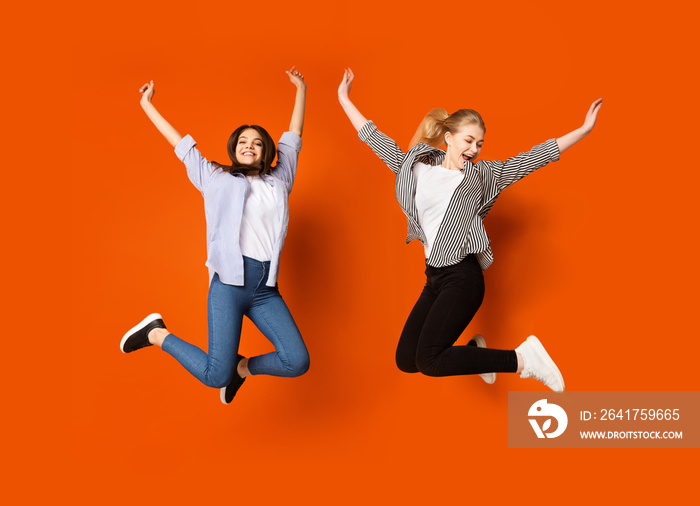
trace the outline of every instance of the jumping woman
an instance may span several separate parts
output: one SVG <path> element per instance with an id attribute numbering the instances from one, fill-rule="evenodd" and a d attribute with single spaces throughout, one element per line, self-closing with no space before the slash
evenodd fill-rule
<path id="1" fill-rule="evenodd" d="M 426 284 L 407 320 L 398 343 L 396 361 L 400 371 L 436 376 L 480 374 L 487 383 L 493 383 L 497 372 L 518 372 L 522 378 L 533 377 L 558 393 L 564 391 L 564 380 L 558 368 L 535 336 L 530 336 L 515 350 L 487 349 L 483 336 L 475 335 L 465 347 L 453 345 L 475 315 L 483 300 L 484 292 L 483 272 L 493 261 L 489 239 L 482 223 L 501 191 L 534 171 L 559 158 L 562 153 L 588 135 L 594 127 L 602 98 L 592 104 L 581 127 L 557 139 L 551 139 L 505 161 L 477 161 L 484 141 L 485 125 L 478 112 L 464 108 L 449 115 L 443 108 L 430 111 L 419 127 L 408 151 L 404 153 L 395 142 L 364 117 L 348 98 L 354 76 L 347 68 L 338 90 L 340 103 L 359 136 L 396 175 L 396 196 L 408 220 L 408 242 L 417 239 L 423 244 L 426 258 Z"/>
<path id="2" fill-rule="evenodd" d="M 297 90 L 289 131 L 282 134 L 277 147 L 266 130 L 258 125 L 242 125 L 231 134 L 227 147 L 231 165 L 209 161 L 201 155 L 191 135 L 182 137 L 161 115 L 152 104 L 154 81 L 141 86 L 141 106 L 159 131 L 175 149 L 175 153 L 185 165 L 189 179 L 203 195 L 207 228 L 207 260 L 210 282 L 208 296 L 208 353 L 170 333 L 158 313 L 151 314 L 124 335 L 119 348 L 127 353 L 152 345 L 160 346 L 205 385 L 219 389 L 222 403 L 229 404 L 247 376 L 261 374 L 288 377 L 300 376 L 309 369 L 309 356 L 299 331 L 277 287 L 280 256 L 288 226 L 288 197 L 294 182 L 304 120 L 306 89 L 303 75 L 293 67 L 287 73 Z M 247 359 L 238 354 L 243 315 L 248 317 L 274 346 L 276 351 Z M 277 164 L 272 165 L 277 153 Z"/>

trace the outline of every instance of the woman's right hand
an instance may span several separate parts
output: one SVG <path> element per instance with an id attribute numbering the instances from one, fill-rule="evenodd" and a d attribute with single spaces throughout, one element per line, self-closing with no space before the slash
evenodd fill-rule
<path id="1" fill-rule="evenodd" d="M 349 94 L 352 84 L 354 78 L 354 74 L 350 68 L 346 68 L 344 74 L 343 79 L 338 88 L 338 95 L 340 104 L 356 130 L 359 131 L 361 127 L 367 123 L 367 119 L 363 116 L 354 104 L 349 100 Z"/>
<path id="2" fill-rule="evenodd" d="M 182 138 L 178 131 L 173 128 L 163 117 L 157 110 L 151 101 L 154 94 L 154 82 L 152 81 L 143 85 L 139 90 L 142 95 L 140 103 L 145 113 L 154 124 L 159 131 L 174 148 Z"/>
<path id="3" fill-rule="evenodd" d="M 142 95 L 141 99 L 141 103 L 151 103 L 152 99 L 154 95 L 154 83 L 151 79 L 150 83 L 146 83 L 139 90 Z"/>
<path id="4" fill-rule="evenodd" d="M 338 90 L 338 96 L 340 101 L 349 100 L 349 95 L 354 77 L 353 71 L 349 68 L 346 68 L 344 74 L 343 79 L 340 84 Z"/>

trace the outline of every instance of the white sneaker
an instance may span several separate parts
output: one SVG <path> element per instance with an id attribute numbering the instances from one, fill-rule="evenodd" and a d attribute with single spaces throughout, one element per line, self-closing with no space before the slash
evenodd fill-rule
<path id="1" fill-rule="evenodd" d="M 515 351 L 523 356 L 524 367 L 520 375 L 521 378 L 527 378 L 531 377 L 538 380 L 556 392 L 563 392 L 565 388 L 563 377 L 554 362 L 550 357 L 537 337 L 531 334 Z"/>
<path id="2" fill-rule="evenodd" d="M 488 384 L 493 384 L 496 380 L 496 372 L 490 372 L 488 373 L 480 373 L 479 376 Z M 474 340 L 479 348 L 487 348 L 484 337 L 479 334 L 475 334 L 470 340 Z"/>

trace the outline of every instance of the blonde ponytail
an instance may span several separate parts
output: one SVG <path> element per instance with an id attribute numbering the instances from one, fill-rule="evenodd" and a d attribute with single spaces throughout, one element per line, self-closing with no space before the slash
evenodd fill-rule
<path id="1" fill-rule="evenodd" d="M 437 148 L 444 144 L 444 122 L 450 116 L 444 108 L 435 108 L 428 112 L 420 124 L 410 144 L 409 148 L 414 146 L 419 143 L 425 143 Z"/>
<path id="2" fill-rule="evenodd" d="M 476 124 L 480 126 L 485 133 L 486 129 L 482 118 L 477 111 L 470 109 L 461 109 L 450 115 L 445 109 L 439 108 L 435 108 L 428 112 L 420 124 L 410 143 L 409 149 L 420 143 L 425 143 L 436 148 L 442 147 L 445 143 L 443 135 L 447 132 L 455 132 L 467 124 Z"/>

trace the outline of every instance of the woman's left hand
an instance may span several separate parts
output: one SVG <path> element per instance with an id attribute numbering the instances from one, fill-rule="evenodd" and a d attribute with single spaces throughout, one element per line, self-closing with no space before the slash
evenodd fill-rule
<path id="1" fill-rule="evenodd" d="M 585 131 L 585 133 L 590 133 L 595 125 L 597 119 L 597 115 L 600 108 L 604 99 L 600 98 L 593 103 L 590 108 L 586 116 L 584 123 L 582 127 Z"/>
<path id="2" fill-rule="evenodd" d="M 591 104 L 583 125 L 575 130 L 556 139 L 560 155 L 565 152 L 565 151 L 588 135 L 592 130 L 596 122 L 598 113 L 602 104 L 603 99 L 601 98 Z"/>
<path id="3" fill-rule="evenodd" d="M 139 90 L 142 95 L 141 100 L 142 104 L 147 103 L 151 103 L 154 95 L 154 83 L 152 79 L 151 81 L 143 85 Z"/>
<path id="4" fill-rule="evenodd" d="M 286 71 L 286 72 L 289 77 L 291 82 L 298 88 L 306 88 L 306 83 L 305 83 L 303 74 L 293 66 L 290 70 Z"/>

